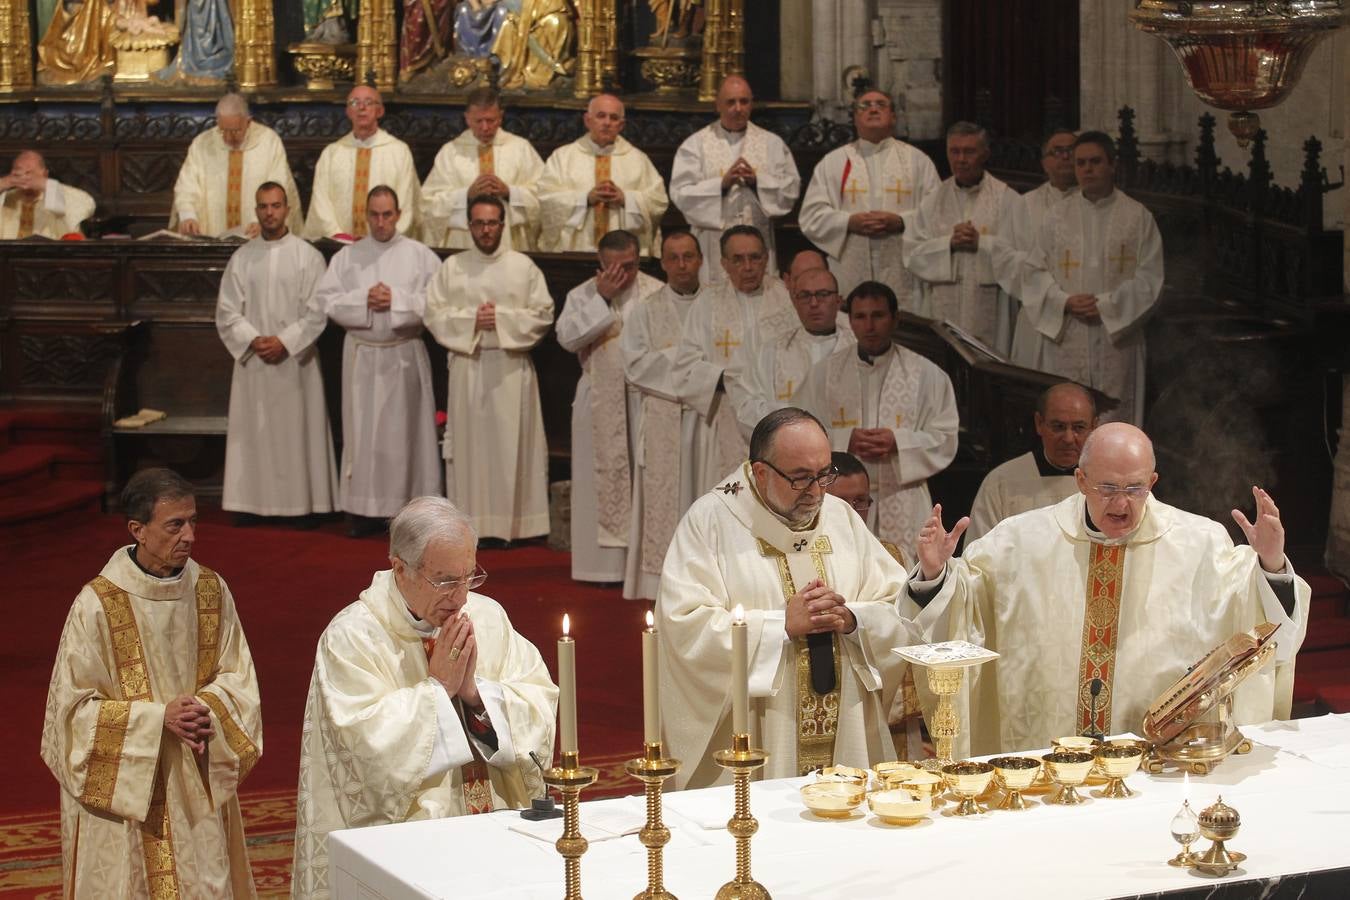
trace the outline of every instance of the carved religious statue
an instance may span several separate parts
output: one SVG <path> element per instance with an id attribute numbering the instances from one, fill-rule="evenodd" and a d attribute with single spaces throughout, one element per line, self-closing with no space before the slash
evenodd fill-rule
<path id="1" fill-rule="evenodd" d="M 306 42 L 334 45 L 349 44 L 352 40 L 352 25 L 356 20 L 358 13 L 358 0 L 301 0 Z"/>
<path id="2" fill-rule="evenodd" d="M 168 62 L 167 49 L 177 43 L 179 31 L 176 26 L 147 13 L 154 0 L 83 0 L 83 2 L 60 3 L 54 10 L 50 24 L 38 47 L 38 72 L 41 83 L 56 85 L 71 85 L 91 81 L 110 71 L 115 72 L 117 80 L 144 80 Z"/>
<path id="3" fill-rule="evenodd" d="M 649 0 L 648 4 L 655 22 L 655 26 L 650 38 L 651 45 L 665 47 L 671 44 L 678 46 L 701 32 L 704 22 L 702 0 Z"/>
<path id="4" fill-rule="evenodd" d="M 574 44 L 575 30 L 574 13 L 568 0 L 502 0 L 508 12 L 497 34 L 493 51 L 501 59 L 500 85 L 507 89 L 521 88 L 538 90 L 548 87 L 555 77 L 570 76 L 575 68 Z"/>

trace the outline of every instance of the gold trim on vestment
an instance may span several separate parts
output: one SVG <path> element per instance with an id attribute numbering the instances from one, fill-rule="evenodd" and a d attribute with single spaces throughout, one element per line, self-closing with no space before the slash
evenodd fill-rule
<path id="1" fill-rule="evenodd" d="M 128 701 L 151 700 L 152 696 L 142 643 L 137 624 L 128 594 L 103 576 L 97 576 L 89 585 L 101 602 L 108 623 L 115 665 L 118 674 L 121 698 Z"/>
<path id="2" fill-rule="evenodd" d="M 1106 734 L 1110 732 L 1113 686 L 1119 629 L 1120 601 L 1123 589 L 1123 577 L 1126 549 L 1125 545 L 1109 545 L 1093 542 L 1090 550 L 1080 658 L 1080 671 L 1077 696 L 1078 729 L 1081 734 L 1090 731 Z M 1094 679 L 1100 679 L 1102 686 L 1097 697 L 1092 697 L 1091 686 Z"/>
<path id="3" fill-rule="evenodd" d="M 176 869 L 169 810 L 167 805 L 164 771 L 157 770 L 152 796 L 145 822 L 141 826 L 142 852 L 149 897 L 153 900 L 181 897 L 181 887 Z"/>
<path id="4" fill-rule="evenodd" d="M 215 673 L 219 655 L 220 617 L 222 591 L 219 578 L 215 572 L 205 567 L 200 567 L 196 587 L 198 654 L 196 685 L 198 689 L 210 683 Z"/>
<path id="5" fill-rule="evenodd" d="M 83 789 L 79 800 L 84 806 L 109 813 L 115 791 L 125 737 L 129 721 L 130 705 L 128 701 L 100 700 L 92 749 L 87 764 Z"/>
<path id="6" fill-rule="evenodd" d="M 238 781 L 242 782 L 248 775 L 261 756 L 255 744 L 232 717 L 221 699 L 211 692 L 199 692 L 199 698 L 213 711 L 220 722 L 222 732 L 228 746 L 239 760 L 239 772 Z"/>

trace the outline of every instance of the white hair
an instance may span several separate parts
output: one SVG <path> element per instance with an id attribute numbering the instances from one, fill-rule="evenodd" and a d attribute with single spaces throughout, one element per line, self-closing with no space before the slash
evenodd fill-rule
<path id="1" fill-rule="evenodd" d="M 438 496 L 422 496 L 412 500 L 403 507 L 390 523 L 390 558 L 396 557 L 413 567 L 420 566 L 426 548 L 437 537 L 452 542 L 469 541 L 476 545 L 477 534 L 469 517 L 446 498 Z"/>
<path id="2" fill-rule="evenodd" d="M 216 117 L 231 117 L 235 116 L 248 118 L 250 114 L 248 101 L 240 94 L 231 92 L 222 96 L 216 105 L 215 112 Z"/>

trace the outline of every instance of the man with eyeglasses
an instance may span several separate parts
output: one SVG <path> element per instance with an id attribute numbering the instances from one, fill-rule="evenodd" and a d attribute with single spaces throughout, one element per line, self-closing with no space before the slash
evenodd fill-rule
<path id="1" fill-rule="evenodd" d="M 731 744 L 731 629 L 734 606 L 743 606 L 749 658 L 749 729 L 752 744 L 770 752 L 764 778 L 796 776 L 836 761 L 865 766 L 896 756 L 886 720 L 906 667 L 889 649 L 923 640 L 916 605 L 901 597 L 905 573 L 845 502 L 826 493 L 837 477 L 825 428 L 805 410 L 789 407 L 771 413 L 755 427 L 749 457 L 694 503 L 678 527 L 664 565 L 655 612 L 662 659 L 660 691 L 667 708 L 682 710 L 664 720 L 669 752 L 685 761 L 676 778 L 678 788 L 702 787 L 730 780 L 713 759 L 713 752 Z"/>
<path id="2" fill-rule="evenodd" d="M 1034 427 L 1039 440 L 1032 450 L 996 467 L 983 480 L 971 507 L 971 523 L 964 536 L 967 546 L 990 531 L 999 522 L 1014 515 L 1057 503 L 1079 492 L 1073 477 L 1083 444 L 1098 423 L 1095 401 L 1091 393 L 1073 382 L 1051 386 L 1039 396 L 1034 417 Z"/>
<path id="3" fill-rule="evenodd" d="M 1020 196 L 1012 209 L 1007 256 L 999 263 L 1004 287 L 1012 297 L 1014 308 L 1014 335 L 1019 327 L 1034 332 L 1035 325 L 1023 316 L 1019 297 L 1023 289 L 1023 280 L 1026 274 L 1025 260 L 1035 248 L 1042 225 L 1049 213 L 1061 202 L 1074 194 L 1078 187 L 1074 169 L 1073 148 L 1077 135 L 1071 129 L 1059 128 L 1051 131 L 1041 145 L 1041 165 L 1047 179 L 1044 183 Z"/>
<path id="4" fill-rule="evenodd" d="M 398 222 L 398 232 L 416 237 L 419 233 L 418 211 L 420 203 L 420 186 L 412 154 L 407 144 L 382 129 L 379 124 L 385 110 L 380 93 L 372 87 L 360 84 L 349 92 L 346 102 L 346 115 L 351 124 L 351 131 L 323 149 L 315 169 L 309 210 L 303 236 L 312 240 L 341 235 L 356 239 L 366 235 L 365 201 L 370 188 L 382 184 L 391 187 L 398 195 L 406 213 Z"/>
<path id="5" fill-rule="evenodd" d="M 947 532 L 938 505 L 923 530 L 906 592 L 933 618 L 936 639 L 967 639 L 1001 653 L 997 665 L 975 672 L 969 695 L 969 753 L 976 755 L 1046 746 L 1064 734 L 1118 734 L 1138 730 L 1149 705 L 1193 664 L 1225 640 L 1267 621 L 1278 626 L 1274 665 L 1248 678 L 1235 694 L 1234 715 L 1239 725 L 1290 716 L 1294 661 L 1304 636 L 1311 590 L 1286 558 L 1284 528 L 1272 497 L 1253 486 L 1254 522 L 1235 508 L 1231 516 L 1248 543 L 1236 547 L 1222 524 L 1175 509 L 1151 495 L 1158 478 L 1151 440 L 1132 424 L 1108 423 L 1095 430 L 1083 445 L 1075 475 L 1077 494 L 1059 503 L 1004 520 L 955 559 L 950 557 L 969 520 L 963 519 Z"/>
<path id="6" fill-rule="evenodd" d="M 470 519 L 443 497 L 418 497 L 406 505 L 390 523 L 389 569 L 377 572 L 359 598 L 336 615 L 319 638 L 305 712 L 297 802 L 292 897 L 316 900 L 329 896 L 327 835 L 337 829 L 479 813 L 524 806 L 547 790 L 531 755 L 551 759 L 558 692 L 536 648 L 515 630 L 499 603 L 476 591 L 488 577 L 476 561 L 476 537 Z"/>
<path id="7" fill-rule="evenodd" d="M 496 196 L 506 206 L 508 226 L 502 237 L 504 247 L 525 252 L 533 250 L 539 226 L 539 202 L 535 187 L 545 165 L 529 141 L 501 128 L 504 112 L 499 95 L 490 88 L 476 88 L 466 96 L 464 118 L 467 128 L 440 149 L 421 193 L 421 223 L 424 240 L 431 246 L 463 249 L 474 245 L 468 227 L 468 201 L 475 196 Z"/>
<path id="8" fill-rule="evenodd" d="M 816 167 L 802 201 L 799 220 L 804 236 L 828 255 L 831 269 L 845 294 L 862 281 L 878 281 L 891 285 L 901 300 L 908 304 L 917 287 L 903 260 L 904 221 L 940 183 L 935 166 L 925 153 L 895 137 L 896 116 L 891 99 L 881 90 L 867 90 L 854 103 L 853 119 L 858 139 L 827 154 Z"/>
<path id="9" fill-rule="evenodd" d="M 448 353 L 447 420 L 442 448 L 447 494 L 464 511 L 485 543 L 502 544 L 548 533 L 547 450 L 536 372 L 530 354 L 553 323 L 554 305 L 542 272 L 525 254 L 502 247 L 506 205 L 492 195 L 469 201 L 469 227 L 475 247 L 447 257 L 429 284 L 424 319 L 427 328 Z"/>

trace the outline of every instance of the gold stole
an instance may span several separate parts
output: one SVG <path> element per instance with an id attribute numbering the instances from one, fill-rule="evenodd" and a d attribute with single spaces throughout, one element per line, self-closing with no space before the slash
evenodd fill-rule
<path id="1" fill-rule="evenodd" d="M 371 148 L 358 148 L 357 153 L 352 200 L 352 234 L 357 237 L 364 237 L 367 232 L 366 212 L 367 196 L 369 190 Z"/>
<path id="2" fill-rule="evenodd" d="M 242 224 L 241 200 L 243 167 L 243 159 L 244 155 L 242 150 L 229 150 L 227 182 L 226 215 L 226 229 L 233 229 Z"/>
<path id="3" fill-rule="evenodd" d="M 1118 638 L 1120 606 L 1126 550 L 1125 545 L 1109 545 L 1093 542 L 1091 546 L 1086 589 L 1086 600 L 1082 635 L 1078 692 L 1078 730 L 1081 734 L 1090 730 L 1105 734 L 1110 732 L 1113 681 Z M 1101 679 L 1102 687 L 1095 701 L 1095 717 L 1091 686 L 1094 679 Z"/>
<path id="4" fill-rule="evenodd" d="M 35 218 L 36 200 L 20 199 L 20 214 L 16 237 L 24 238 L 32 236 Z"/>
<path id="5" fill-rule="evenodd" d="M 841 674 L 841 650 L 838 634 L 832 634 L 834 657 L 835 690 L 827 694 L 817 694 L 812 687 L 809 652 L 806 639 L 801 636 L 793 639 L 797 704 L 797 770 L 799 774 L 806 774 L 818 768 L 832 765 L 839 713 Z M 774 559 L 777 565 L 785 604 L 798 591 L 785 554 L 764 539 L 756 538 L 761 556 Z M 811 559 L 818 577 L 823 580 L 827 578 L 822 554 L 833 552 L 828 536 L 817 535 L 810 549 Z"/>
<path id="6" fill-rule="evenodd" d="M 493 811 L 488 768 L 472 737 L 466 735 L 470 730 L 462 704 L 457 696 L 450 700 L 465 729 L 467 742 L 473 757 L 473 762 L 461 766 L 461 790 L 467 813 L 471 815 Z M 435 643 L 435 638 L 422 638 L 421 642 L 429 662 Z"/>
<path id="7" fill-rule="evenodd" d="M 593 233 L 594 241 L 598 245 L 600 240 L 609 230 L 609 207 L 607 203 L 600 203 L 594 209 L 594 224 Z M 595 184 L 598 185 L 603 182 L 611 179 L 611 155 L 596 155 L 595 160 Z"/>
<path id="8" fill-rule="evenodd" d="M 492 144 L 478 146 L 478 167 L 479 175 L 494 175 L 494 149 Z"/>

